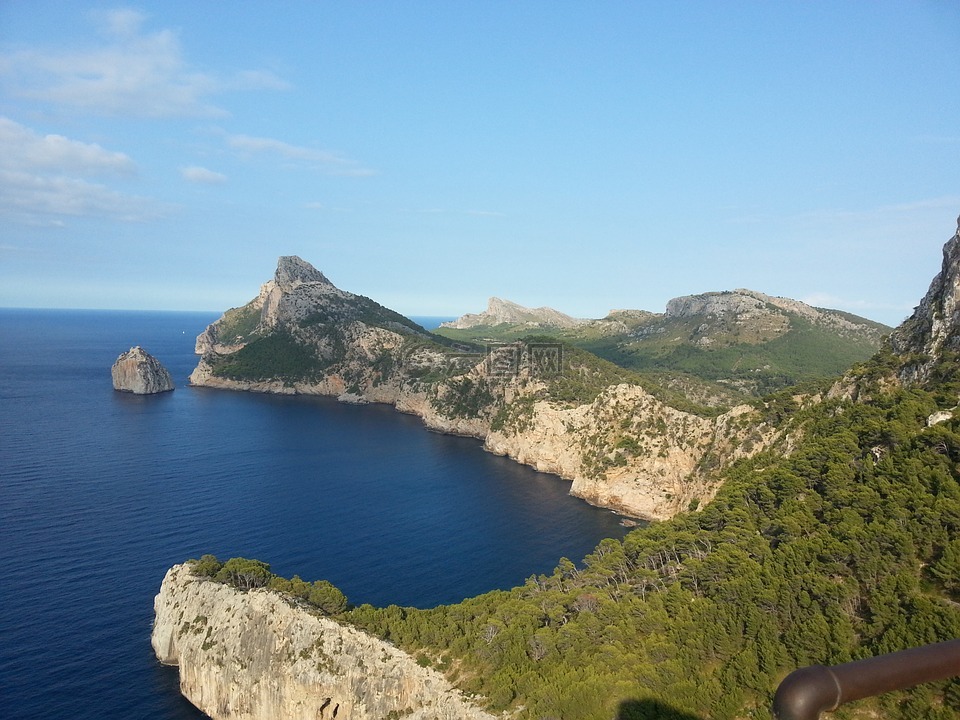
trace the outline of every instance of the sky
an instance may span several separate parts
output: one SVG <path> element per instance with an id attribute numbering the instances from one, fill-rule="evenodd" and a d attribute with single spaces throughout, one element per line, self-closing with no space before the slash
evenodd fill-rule
<path id="1" fill-rule="evenodd" d="M 662 312 L 669 298 L 743 287 L 850 312 L 894 326 L 910 314 L 940 267 L 942 245 L 956 232 L 960 200 L 960 2 L 537 1 L 269 2 L 141 2 L 130 4 L 43 0 L 0 0 L 0 306 L 223 311 L 254 298 L 282 255 L 300 255 L 339 286 L 409 315 L 456 315 L 483 310 L 490 295 L 590 318 L 625 308 Z"/>

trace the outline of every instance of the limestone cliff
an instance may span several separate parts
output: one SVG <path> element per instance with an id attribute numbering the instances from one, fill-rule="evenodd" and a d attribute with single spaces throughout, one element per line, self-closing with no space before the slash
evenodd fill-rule
<path id="1" fill-rule="evenodd" d="M 120 355 L 114 363 L 111 369 L 113 386 L 115 390 L 137 394 L 153 394 L 171 391 L 175 389 L 173 381 L 169 372 L 159 361 L 138 345 Z"/>
<path id="2" fill-rule="evenodd" d="M 922 382 L 928 379 L 931 371 L 943 357 L 945 352 L 960 350 L 960 218 L 958 218 L 958 230 L 944 246 L 941 270 L 933 279 L 927 293 L 909 318 L 890 335 L 890 344 L 893 352 L 907 360 L 899 375 L 904 382 Z"/>
<path id="3" fill-rule="evenodd" d="M 358 630 L 300 608 L 274 592 L 262 589 L 242 592 L 230 586 L 193 576 L 187 563 L 168 570 L 155 601 L 155 618 L 151 641 L 157 657 L 164 664 L 179 666 L 181 693 L 200 710 L 216 720 L 278 720 L 289 718 L 376 720 L 391 717 L 418 720 L 490 720 L 494 717 L 475 707 L 438 672 L 418 665 L 414 659 L 391 645 Z"/>
<path id="4" fill-rule="evenodd" d="M 586 352 L 550 342 L 515 342 L 486 348 L 459 344 L 434 335 L 371 300 L 341 290 L 300 258 L 281 258 L 274 279 L 264 284 L 258 297 L 243 307 L 228 311 L 197 338 L 197 351 L 203 356 L 190 378 L 193 385 L 274 393 L 331 395 L 350 402 L 379 402 L 421 417 L 426 426 L 438 431 L 475 437 L 485 442 L 485 448 L 572 481 L 572 494 L 632 516 L 661 520 L 711 498 L 717 489 L 711 472 L 744 453 L 758 450 L 772 442 L 775 433 L 755 420 L 756 413 L 744 405 L 718 418 L 705 418 L 669 407 L 639 386 L 634 376 Z"/>
<path id="5" fill-rule="evenodd" d="M 732 461 L 765 448 L 778 437 L 776 430 L 761 423 L 750 406 L 740 406 L 715 418 L 706 418 L 665 405 L 637 385 L 622 384 L 608 387 L 592 403 L 570 407 L 542 400 L 534 403 L 522 421 L 522 431 L 511 429 L 489 432 L 484 447 L 494 453 L 506 455 L 541 470 L 572 480 L 571 493 L 597 506 L 608 507 L 627 514 L 652 519 L 665 519 L 712 499 L 719 488 L 715 471 Z"/>

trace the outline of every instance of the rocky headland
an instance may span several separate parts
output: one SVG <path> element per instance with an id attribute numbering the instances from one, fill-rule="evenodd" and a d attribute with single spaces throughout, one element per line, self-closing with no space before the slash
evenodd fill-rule
<path id="1" fill-rule="evenodd" d="M 432 430 L 482 439 L 487 449 L 571 481 L 571 494 L 630 516 L 661 520 L 708 501 L 716 491 L 715 470 L 770 445 L 778 438 L 754 407 L 742 405 L 720 414 L 702 415 L 670 406 L 643 387 L 635 376 L 586 352 L 555 343 L 517 342 L 491 348 L 454 342 L 435 335 L 369 299 L 341 290 L 300 257 L 281 257 L 275 275 L 249 304 L 228 311 L 197 338 L 196 351 L 202 358 L 190 378 L 192 385 L 269 393 L 330 395 L 345 401 L 387 403 L 419 417 Z"/>
<path id="2" fill-rule="evenodd" d="M 494 718 L 476 707 L 435 670 L 419 666 L 415 659 L 386 642 L 294 604 L 290 599 L 267 589 L 241 591 L 228 585 L 192 575 L 189 563 L 172 567 L 166 574 L 154 603 L 155 617 L 151 640 L 156 656 L 164 664 L 178 666 L 181 693 L 200 710 L 216 720 L 258 720 L 270 718 L 301 718 L 367 720 L 406 718 L 413 720 L 490 720 Z"/>
<path id="3" fill-rule="evenodd" d="M 111 369 L 113 385 L 115 390 L 137 394 L 153 394 L 171 391 L 175 389 L 171 375 L 159 361 L 138 345 L 120 355 L 114 363 Z"/>

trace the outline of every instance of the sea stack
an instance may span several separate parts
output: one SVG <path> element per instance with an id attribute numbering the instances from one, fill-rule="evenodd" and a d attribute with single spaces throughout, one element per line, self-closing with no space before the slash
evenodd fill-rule
<path id="1" fill-rule="evenodd" d="M 114 390 L 139 394 L 155 394 L 174 390 L 174 385 L 170 374 L 162 364 L 138 345 L 118 357 L 111 369 Z"/>

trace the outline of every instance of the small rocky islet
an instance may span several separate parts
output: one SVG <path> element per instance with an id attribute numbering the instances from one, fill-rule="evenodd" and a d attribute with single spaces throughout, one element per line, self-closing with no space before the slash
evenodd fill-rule
<path id="1" fill-rule="evenodd" d="M 158 360 L 139 346 L 134 346 L 119 356 L 112 366 L 111 371 L 113 386 L 115 390 L 140 395 L 157 394 L 171 391 L 176 388 L 169 372 Z"/>

